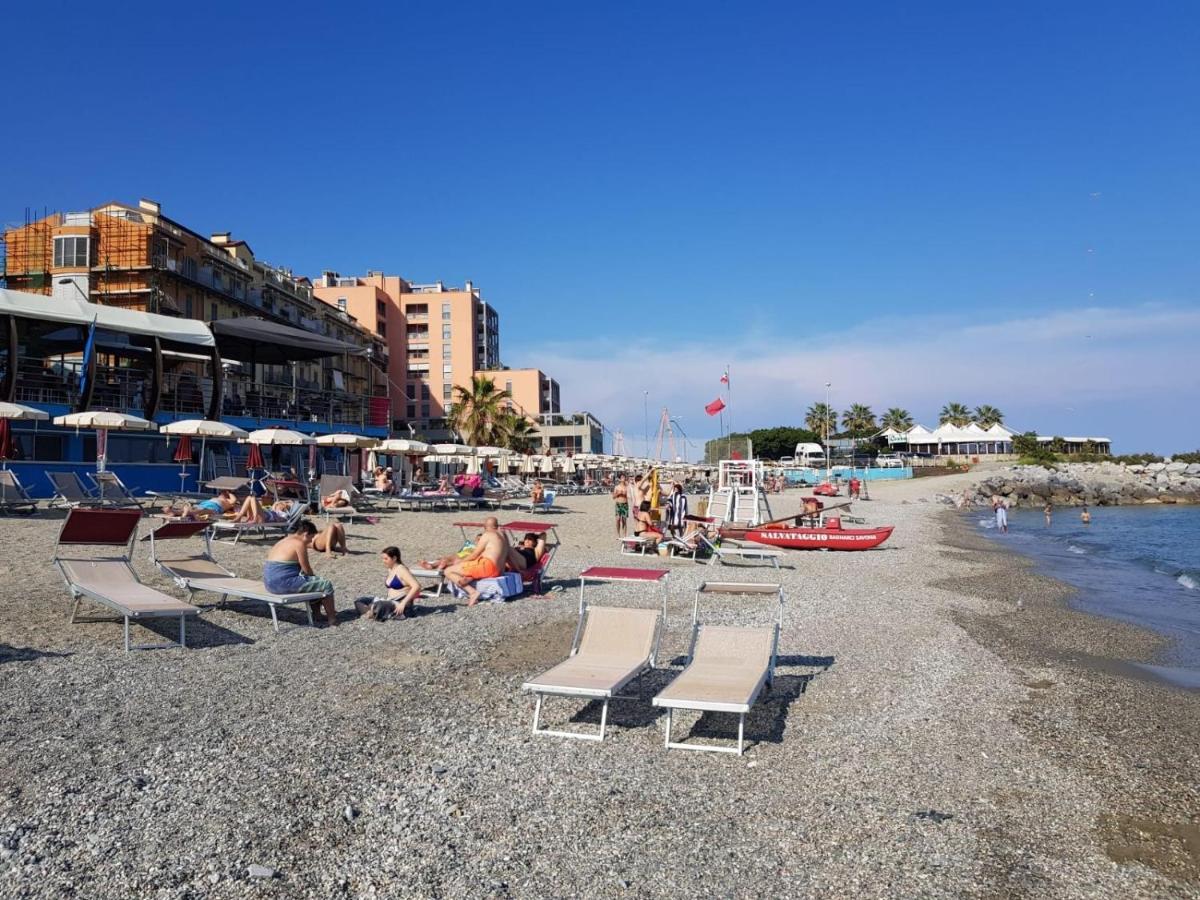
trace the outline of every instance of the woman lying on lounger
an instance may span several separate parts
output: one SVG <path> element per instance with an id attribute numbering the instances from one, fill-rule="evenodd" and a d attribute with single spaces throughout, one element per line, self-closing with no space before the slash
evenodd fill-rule
<path id="1" fill-rule="evenodd" d="M 341 508 L 346 508 L 350 506 L 350 497 L 348 492 L 343 489 L 339 489 L 326 496 L 322 497 L 321 502 L 322 508 L 326 509 Z"/>
<path id="2" fill-rule="evenodd" d="M 246 498 L 241 507 L 231 521 L 235 523 L 250 523 L 257 524 L 285 522 L 293 509 L 293 501 L 285 500 L 279 500 L 269 506 L 264 506 L 258 497 L 251 495 Z"/>
<path id="3" fill-rule="evenodd" d="M 214 497 L 195 504 L 185 502 L 165 505 L 162 510 L 165 515 L 192 521 L 205 521 L 220 517 L 236 508 L 237 504 L 235 496 L 229 491 L 223 490 Z"/>
<path id="4" fill-rule="evenodd" d="M 381 559 L 387 569 L 386 588 L 386 597 L 373 599 L 363 598 L 355 601 L 355 606 L 359 613 L 367 618 L 382 621 L 392 618 L 404 618 L 412 614 L 416 600 L 420 597 L 422 589 L 419 583 L 408 568 L 402 563 L 400 549 L 390 545 L 381 552 Z"/>
<path id="5" fill-rule="evenodd" d="M 263 572 L 263 583 L 269 591 L 277 595 L 312 593 L 321 593 L 326 596 L 311 602 L 314 614 L 323 610 L 328 624 L 332 626 L 337 624 L 333 584 L 327 579 L 315 576 L 308 558 L 308 550 L 317 534 L 317 528 L 308 519 L 302 519 L 289 534 L 274 545 L 267 555 Z"/>

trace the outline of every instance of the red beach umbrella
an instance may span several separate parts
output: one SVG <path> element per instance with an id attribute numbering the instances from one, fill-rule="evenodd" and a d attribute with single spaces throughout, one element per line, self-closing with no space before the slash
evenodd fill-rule
<path id="1" fill-rule="evenodd" d="M 257 444 L 251 443 L 247 463 L 247 471 L 264 468 L 263 459 L 260 446 Z"/>
<path id="2" fill-rule="evenodd" d="M 191 439 L 189 435 L 185 435 L 180 437 L 175 453 L 173 457 L 173 461 L 185 464 L 192 462 L 192 454 Z"/>
<path id="3" fill-rule="evenodd" d="M 7 461 L 14 457 L 14 440 L 12 434 L 9 420 L 5 418 L 0 420 L 0 461 Z"/>

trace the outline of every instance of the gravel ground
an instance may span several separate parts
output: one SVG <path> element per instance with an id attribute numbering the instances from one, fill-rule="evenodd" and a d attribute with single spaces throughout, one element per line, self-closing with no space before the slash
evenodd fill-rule
<path id="1" fill-rule="evenodd" d="M 520 683 L 566 656 L 575 622 L 576 574 L 589 563 L 656 565 L 617 554 L 607 498 L 568 498 L 554 521 L 565 541 L 550 575 L 563 591 L 499 606 L 429 601 L 415 620 L 378 624 L 353 618 L 352 599 L 379 591 L 378 549 L 396 542 L 411 560 L 455 545 L 454 514 L 389 513 L 378 524 L 350 526 L 352 556 L 315 563 L 338 587 L 342 626 L 271 633 L 269 615 L 255 607 L 209 611 L 188 631 L 192 648 L 124 654 L 116 623 L 67 625 L 68 598 L 50 563 L 56 519 L 0 520 L 0 703 L 6 724 L 0 737 L 0 896 L 92 898 L 694 896 L 1200 896 L 1188 872 L 1113 853 L 1104 824 L 1112 813 L 1109 781 L 1072 762 L 1069 743 L 1047 744 L 1025 714 L 1049 692 L 1033 685 L 1025 662 L 994 653 L 980 623 L 1025 614 L 971 586 L 1005 571 L 998 554 L 955 548 L 931 496 L 960 485 L 955 477 L 882 485 L 855 511 L 898 528 L 884 549 L 866 553 L 793 553 L 781 573 L 759 565 L 712 568 L 673 562 L 667 660 L 685 649 L 692 589 L 705 578 L 784 581 L 789 600 L 777 686 L 748 719 L 745 757 L 663 751 L 661 719 L 648 700 L 672 675 L 669 668 L 633 683 L 641 701 L 615 704 L 603 744 L 531 736 L 532 701 L 519 693 Z M 1056 699 L 1055 728 L 1087 749 L 1098 740 L 1097 725 Z M 552 727 L 596 727 L 599 707 L 551 700 L 547 720 Z M 740 597 L 711 607 L 711 621 L 763 622 L 770 610 Z M 737 731 L 734 717 L 681 718 L 695 737 L 728 741 Z M 218 556 L 240 574 L 259 570 L 264 546 L 218 547 Z M 595 589 L 593 601 L 650 606 L 652 591 L 616 584 Z M 141 545 L 136 568 L 149 583 L 171 590 L 151 569 Z M 772 501 L 781 513 L 798 508 L 798 494 Z"/>

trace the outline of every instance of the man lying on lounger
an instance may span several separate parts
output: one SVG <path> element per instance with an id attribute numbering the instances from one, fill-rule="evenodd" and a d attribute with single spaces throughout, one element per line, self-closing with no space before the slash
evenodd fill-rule
<path id="1" fill-rule="evenodd" d="M 215 497 L 193 504 L 186 502 L 172 503 L 163 506 L 162 510 L 165 515 L 191 521 L 209 520 L 221 517 L 237 508 L 237 502 L 233 493 L 227 490 L 222 490 Z"/>
<path id="2" fill-rule="evenodd" d="M 475 548 L 469 555 L 446 568 L 443 573 L 447 579 L 466 593 L 469 607 L 475 605 L 479 599 L 479 590 L 472 585 L 481 579 L 497 577 L 501 574 L 510 549 L 507 542 L 499 530 L 497 517 L 488 517 L 485 521 L 484 530 L 476 542 Z"/>

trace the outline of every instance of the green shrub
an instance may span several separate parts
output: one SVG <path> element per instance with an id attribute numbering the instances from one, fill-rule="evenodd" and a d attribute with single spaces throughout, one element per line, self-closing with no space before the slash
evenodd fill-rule
<path id="1" fill-rule="evenodd" d="M 1194 464 L 1200 463 L 1200 450 L 1196 451 L 1172 454 L 1172 460 L 1175 462 Z"/>

